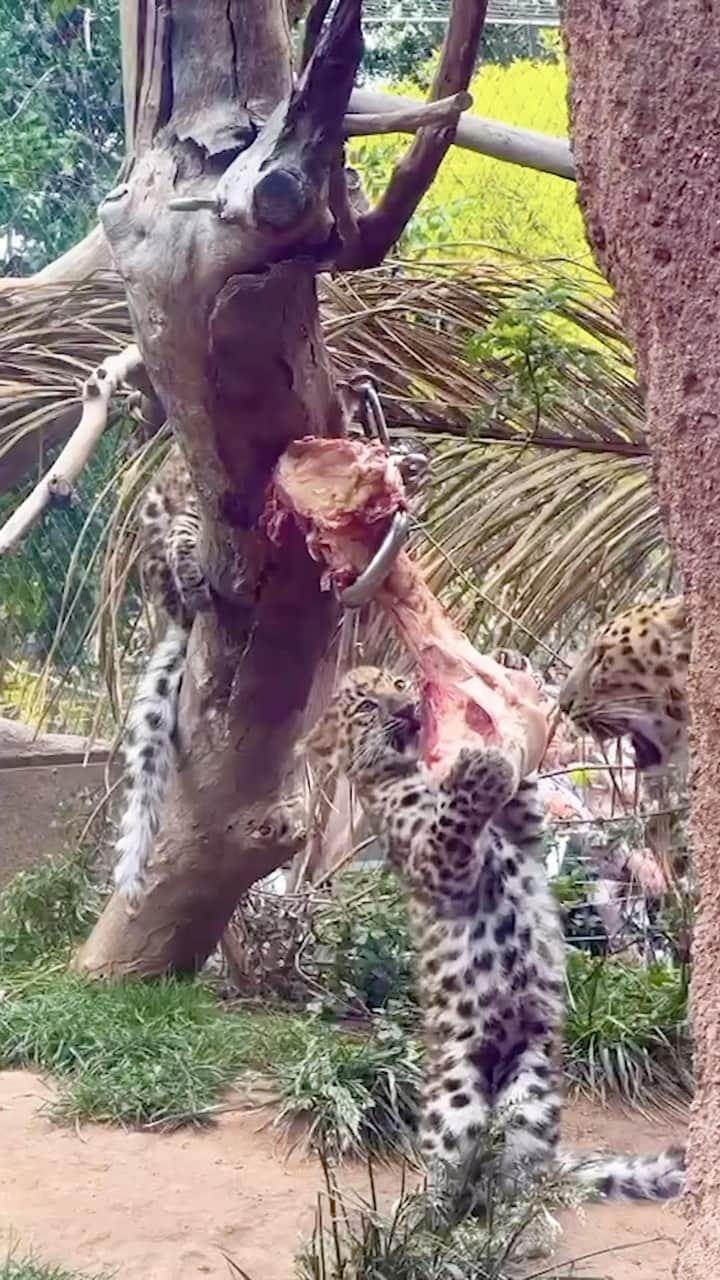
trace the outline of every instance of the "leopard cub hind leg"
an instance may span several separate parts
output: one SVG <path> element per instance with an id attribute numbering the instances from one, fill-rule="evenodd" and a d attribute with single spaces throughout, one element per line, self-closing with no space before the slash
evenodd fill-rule
<path id="1" fill-rule="evenodd" d="M 558 1064 L 559 1035 L 562 1016 L 562 957 L 560 927 L 539 861 L 542 850 L 542 820 L 533 782 L 517 783 L 505 757 L 499 752 L 494 782 L 504 778 L 503 804 L 472 842 L 471 860 L 462 880 L 463 895 L 448 900 L 447 909 L 439 912 L 437 902 L 425 911 L 418 933 L 421 983 L 430 1051 L 421 1125 L 421 1150 L 431 1163 L 463 1165 L 477 1157 L 479 1143 L 487 1142 L 491 1129 L 503 1131 L 500 1177 L 506 1184 L 551 1166 L 557 1142 L 560 1107 Z M 453 777 L 446 781 L 444 803 L 446 814 L 453 806 Z M 467 793 L 459 785 L 457 813 L 465 817 Z M 457 849 L 449 848 L 445 867 L 456 865 Z M 468 765 L 463 763 L 456 776 L 458 784 Z"/>

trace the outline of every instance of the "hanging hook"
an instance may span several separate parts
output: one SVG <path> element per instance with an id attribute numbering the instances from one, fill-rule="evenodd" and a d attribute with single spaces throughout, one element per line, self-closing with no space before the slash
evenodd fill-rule
<path id="1" fill-rule="evenodd" d="M 344 607 L 354 609 L 361 608 L 370 602 L 379 591 L 392 568 L 409 535 L 410 521 L 407 512 L 401 511 L 394 515 L 389 528 L 380 546 L 366 567 L 351 585 L 341 592 L 339 598 Z M 376 380 L 370 372 L 362 370 L 349 379 L 348 385 L 360 398 L 360 419 L 366 439 L 378 440 L 390 457 L 394 455 Z M 411 458 L 408 471 L 414 474 L 419 455 L 408 455 L 407 450 L 402 449 L 403 458 Z"/>
<path id="2" fill-rule="evenodd" d="M 358 576 L 353 583 L 341 592 L 339 598 L 344 607 L 354 609 L 363 607 L 373 599 L 383 585 L 408 537 L 410 526 L 409 518 L 407 512 L 398 512 L 394 515 L 389 529 L 381 545 L 366 567 Z"/>

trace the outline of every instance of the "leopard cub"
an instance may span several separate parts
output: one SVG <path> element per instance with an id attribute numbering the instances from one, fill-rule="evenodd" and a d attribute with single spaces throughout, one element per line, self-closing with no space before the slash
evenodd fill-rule
<path id="1" fill-rule="evenodd" d="M 437 781 L 423 765 L 419 752 L 420 710 L 406 683 L 381 670 L 365 666 L 347 674 L 323 716 L 305 740 L 306 749 L 347 774 L 387 843 L 388 855 L 408 886 L 428 1055 L 420 1121 L 420 1148 L 433 1174 L 468 1166 L 491 1127 L 502 1131 L 501 1178 L 515 1184 L 520 1177 L 560 1167 L 581 1184 L 603 1195 L 624 1198 L 663 1198 L 681 1190 L 682 1153 L 673 1152 L 641 1161 L 620 1157 L 560 1155 L 558 1148 L 561 1096 L 564 951 L 559 915 L 548 885 L 543 860 L 542 815 L 534 780 L 519 780 L 501 749 L 461 750 L 447 777 Z"/>
<path id="2" fill-rule="evenodd" d="M 168 621 L 164 636 L 151 655 L 130 710 L 123 743 L 126 768 L 126 799 L 116 846 L 114 880 L 119 893 L 130 903 L 135 903 L 145 888 L 145 873 L 159 827 L 160 811 L 175 757 L 174 739 L 179 696 L 190 628 L 197 613 L 210 607 L 211 595 L 198 556 L 200 517 L 197 498 L 188 467 L 178 446 L 172 446 L 160 470 L 144 496 L 140 510 L 141 544 L 141 571 L 147 590 Z"/>

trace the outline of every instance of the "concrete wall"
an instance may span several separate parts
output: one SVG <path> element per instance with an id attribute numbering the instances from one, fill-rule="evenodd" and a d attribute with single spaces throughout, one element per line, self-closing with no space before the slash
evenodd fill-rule
<path id="1" fill-rule="evenodd" d="M 104 766 L 100 764 L 71 764 L 53 767 L 31 766 L 9 770 L 0 770 L 0 889 L 19 871 L 67 848 L 69 839 L 68 823 L 89 814 L 104 788 Z"/>
<path id="2" fill-rule="evenodd" d="M 18 722 L 0 718 L 0 889 L 18 872 L 66 848 L 78 823 L 88 817 L 105 789 L 105 763 L 108 753 L 108 743 L 95 743 L 89 753 L 85 741 L 72 735 L 36 734 L 33 729 Z M 82 763 L 87 753 L 90 762 Z"/>

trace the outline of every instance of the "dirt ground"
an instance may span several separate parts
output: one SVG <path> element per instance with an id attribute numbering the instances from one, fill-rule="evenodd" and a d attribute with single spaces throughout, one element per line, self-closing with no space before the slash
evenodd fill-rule
<path id="1" fill-rule="evenodd" d="M 0 1072 L 0 1257 L 9 1243 L 48 1262 L 93 1272 L 105 1270 L 129 1280 L 229 1280 L 228 1254 L 255 1280 L 293 1280 L 293 1256 L 310 1230 L 321 1174 L 316 1164 L 296 1152 L 289 1156 L 275 1130 L 267 1129 L 267 1115 L 230 1110 L 212 1130 L 156 1134 L 85 1125 L 77 1131 L 52 1124 L 43 1110 L 53 1093 L 46 1081 L 28 1072 Z M 667 1206 L 597 1205 L 587 1207 L 582 1216 L 564 1214 L 564 1233 L 555 1258 L 560 1274 L 604 1280 L 670 1280 L 682 1220 L 677 1209 Z M 643 1153 L 684 1138 L 683 1119 L 655 1121 L 582 1102 L 569 1107 L 564 1136 L 568 1146 Z M 364 1174 L 349 1169 L 342 1184 L 363 1189 Z M 382 1189 L 395 1194 L 397 1180 L 390 1170 L 382 1178 Z M 584 1257 L 572 1270 L 567 1262 Z"/>

